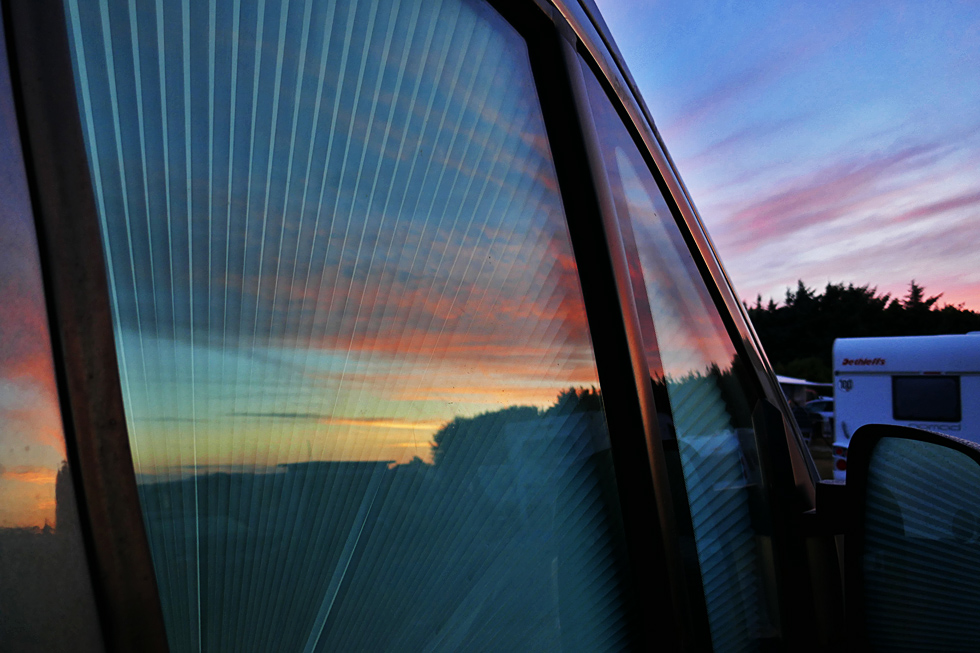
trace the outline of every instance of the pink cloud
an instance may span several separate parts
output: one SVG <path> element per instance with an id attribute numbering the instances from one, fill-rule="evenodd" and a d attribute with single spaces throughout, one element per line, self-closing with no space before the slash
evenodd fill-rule
<path id="1" fill-rule="evenodd" d="M 920 206 L 910 211 L 901 214 L 891 219 L 890 222 L 906 222 L 936 216 L 950 211 L 973 206 L 980 206 L 980 191 L 964 193 L 950 198 Z M 973 229 L 976 228 L 974 224 Z"/>
<path id="2" fill-rule="evenodd" d="M 979 307 L 980 277 L 973 266 L 963 264 L 975 258 L 978 243 L 977 220 L 980 216 L 980 193 L 969 182 L 977 163 L 962 146 L 919 145 L 881 154 L 837 162 L 783 184 L 776 192 L 714 210 L 718 223 L 709 226 L 728 268 L 747 299 L 759 294 L 780 299 L 784 289 L 800 278 L 812 285 L 840 281 L 877 285 L 883 291 L 903 293 L 911 277 L 926 285 L 927 290 L 946 293 L 944 301 Z M 972 128 L 965 135 L 976 134 Z"/>
<path id="3" fill-rule="evenodd" d="M 741 253 L 749 252 L 757 248 L 760 240 L 773 241 L 818 224 L 825 223 L 854 213 L 856 209 L 870 203 L 878 205 L 887 194 L 906 194 L 909 188 L 889 189 L 886 183 L 907 172 L 928 167 L 936 161 L 938 146 L 925 145 L 906 148 L 885 156 L 835 163 L 801 180 L 794 180 L 789 188 L 736 210 L 724 222 L 725 244 Z"/>
<path id="4" fill-rule="evenodd" d="M 805 116 L 795 116 L 794 118 L 757 123 L 738 130 L 724 137 L 709 144 L 698 152 L 684 158 L 683 166 L 685 173 L 711 164 L 727 162 L 733 156 L 740 156 L 743 147 L 769 142 L 779 132 L 791 126 L 797 125 L 805 120 Z M 760 173 L 759 169 L 753 169 L 747 173 L 752 175 Z M 738 180 L 729 180 L 733 182 Z"/>
<path id="5" fill-rule="evenodd" d="M 669 142 L 686 138 L 703 127 L 709 121 L 733 110 L 734 106 L 748 99 L 755 100 L 759 95 L 760 90 L 801 69 L 822 52 L 829 50 L 844 38 L 843 34 L 832 35 L 822 34 L 798 42 L 782 52 L 773 52 L 738 73 L 727 76 L 720 82 L 705 92 L 689 101 L 680 111 L 681 116 L 659 126 Z"/>

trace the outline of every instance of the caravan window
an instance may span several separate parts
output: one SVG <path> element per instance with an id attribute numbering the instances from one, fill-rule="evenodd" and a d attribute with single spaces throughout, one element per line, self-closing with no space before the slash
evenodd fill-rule
<path id="1" fill-rule="evenodd" d="M 961 422 L 960 376 L 896 376 L 892 378 L 893 418 L 900 421 Z"/>

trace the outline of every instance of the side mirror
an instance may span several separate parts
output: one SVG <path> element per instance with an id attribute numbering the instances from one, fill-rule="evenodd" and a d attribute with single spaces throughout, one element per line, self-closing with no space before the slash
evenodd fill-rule
<path id="1" fill-rule="evenodd" d="M 975 650 L 980 644 L 980 445 L 934 432 L 887 425 L 865 425 L 855 433 L 849 449 L 846 493 L 850 523 L 846 525 L 845 611 L 849 642 L 859 650 Z"/>

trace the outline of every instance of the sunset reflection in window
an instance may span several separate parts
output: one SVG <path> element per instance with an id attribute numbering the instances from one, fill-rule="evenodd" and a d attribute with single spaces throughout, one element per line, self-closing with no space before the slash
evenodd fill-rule
<path id="1" fill-rule="evenodd" d="M 272 647 L 312 650 L 458 649 L 497 636 L 496 649 L 593 649 L 629 642 L 621 586 L 627 578 L 615 481 L 583 299 L 526 47 L 518 33 L 486 4 L 472 0 L 328 2 L 319 0 L 144 4 L 67 1 L 78 93 L 106 255 L 128 431 L 172 649 L 263 650 Z"/>

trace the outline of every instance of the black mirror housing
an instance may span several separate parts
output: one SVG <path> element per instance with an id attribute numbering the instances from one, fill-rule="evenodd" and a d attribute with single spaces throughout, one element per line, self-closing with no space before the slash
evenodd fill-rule
<path id="1" fill-rule="evenodd" d="M 848 458 L 845 577 L 845 611 L 849 642 L 863 650 L 968 650 L 980 645 L 980 516 L 980 445 L 936 432 L 899 426 L 874 424 L 861 427 L 853 437 Z"/>

